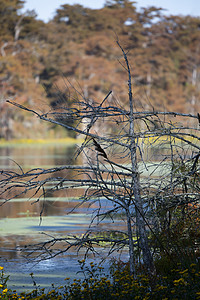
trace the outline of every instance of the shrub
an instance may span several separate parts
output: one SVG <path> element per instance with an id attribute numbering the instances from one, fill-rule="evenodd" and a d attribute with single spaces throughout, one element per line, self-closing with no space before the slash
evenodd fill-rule
<path id="1" fill-rule="evenodd" d="M 133 299 L 182 299 L 200 299 L 200 272 L 197 264 L 193 263 L 190 265 L 188 269 L 183 269 L 180 263 L 176 268 L 171 270 L 171 273 L 166 276 L 157 274 L 153 276 L 150 276 L 144 272 L 139 275 L 135 278 L 130 274 L 128 265 L 120 262 L 111 265 L 110 274 L 106 275 L 103 268 L 94 263 L 90 263 L 90 266 L 86 266 L 84 259 L 80 263 L 81 272 L 85 275 L 83 280 L 78 279 L 74 279 L 73 283 L 70 283 L 69 278 L 66 278 L 66 286 L 54 287 L 54 285 L 47 291 L 36 286 L 34 290 L 29 293 L 25 293 L 17 294 L 16 291 L 12 291 L 7 287 L 7 283 L 9 276 L 5 277 L 2 266 L 1 268 L 0 287 L 0 299 L 6 300 L 15 299 L 33 299 L 37 300 L 50 299 L 70 299 L 68 300 L 91 299 L 95 300 L 102 299 L 120 299 L 124 300 Z"/>

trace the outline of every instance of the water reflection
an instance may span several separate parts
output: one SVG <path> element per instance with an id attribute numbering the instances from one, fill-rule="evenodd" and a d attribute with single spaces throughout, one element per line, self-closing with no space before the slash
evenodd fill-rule
<path id="1" fill-rule="evenodd" d="M 66 146 L 59 144 L 57 145 L 20 145 L 13 147 L 0 147 L 0 168 L 5 170 L 6 169 L 18 169 L 19 165 L 26 170 L 31 168 L 42 167 L 47 167 L 49 168 L 55 166 L 61 166 L 67 164 L 75 164 L 74 155 L 76 149 L 76 145 L 72 145 Z"/>
<path id="2" fill-rule="evenodd" d="M 84 191 L 84 189 L 64 189 L 60 191 L 52 190 L 52 183 L 47 186 L 45 199 L 41 198 L 39 202 L 34 203 L 37 199 L 30 199 L 31 194 L 29 192 L 7 202 L 0 207 L 0 263 L 11 275 L 11 284 L 15 284 L 18 291 L 22 282 L 27 289 L 26 283 L 31 286 L 31 278 L 27 275 L 31 272 L 37 273 L 40 278 L 44 275 L 46 276 L 43 286 L 57 281 L 48 274 L 52 274 L 52 266 L 56 277 L 58 279 L 61 274 L 63 279 L 68 276 L 74 278 L 78 269 L 77 261 L 78 259 L 76 252 L 71 251 L 69 254 L 51 261 L 41 262 L 35 266 L 30 264 L 27 268 L 27 263 L 22 254 L 17 248 L 19 248 L 46 240 L 44 233 L 63 237 L 69 234 L 82 234 L 89 227 L 93 211 L 98 208 L 98 203 L 86 204 L 79 206 L 74 212 L 73 208 L 79 204 L 78 198 Z M 28 146 L 16 147 L 0 147 L 0 169 L 10 169 L 20 173 L 20 167 L 25 171 L 35 168 L 50 168 L 67 165 L 81 164 L 81 161 L 74 161 L 75 145 Z M 124 229 L 124 225 L 120 220 L 113 224 L 111 220 L 106 219 L 99 227 L 103 229 L 105 225 L 111 228 Z M 64 170 L 55 175 L 70 178 L 75 177 L 74 170 Z M 18 269 L 25 276 L 20 279 L 16 275 Z M 108 208 L 112 208 L 110 203 L 103 203 Z M 5 199 L 0 199 L 1 204 Z M 40 217 L 42 211 L 42 222 Z M 9 197 L 15 197 L 10 194 Z M 47 281 L 48 275 L 50 280 Z M 50 176 L 56 176 L 52 174 Z"/>

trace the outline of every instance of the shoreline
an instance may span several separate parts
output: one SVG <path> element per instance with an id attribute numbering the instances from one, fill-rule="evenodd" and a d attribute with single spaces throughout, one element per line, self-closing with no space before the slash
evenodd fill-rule
<path id="1" fill-rule="evenodd" d="M 10 140 L 0 139 L 0 147 L 9 147 L 18 146 L 22 146 L 27 145 L 25 146 L 32 145 L 46 145 L 65 144 L 79 144 L 84 140 L 80 139 L 77 139 L 69 137 L 65 137 L 67 138 L 61 138 L 55 139 L 57 138 L 53 138 L 41 139 L 43 138 L 37 139 L 14 139 Z"/>

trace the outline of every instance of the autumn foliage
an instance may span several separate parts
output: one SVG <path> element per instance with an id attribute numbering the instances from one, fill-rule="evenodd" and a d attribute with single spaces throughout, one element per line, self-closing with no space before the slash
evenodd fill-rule
<path id="1" fill-rule="evenodd" d="M 200 36 L 200 18 L 188 16 L 164 16 L 161 8 L 151 7 L 137 11 L 133 2 L 126 0 L 121 1 L 115 0 L 105 2 L 104 8 L 96 10 L 85 8 L 80 5 L 70 5 L 66 4 L 58 8 L 53 19 L 46 23 L 38 19 L 34 11 L 22 13 L 22 9 L 25 1 L 17 0 L 8 1 L 2 0 L 0 4 L 0 23 L 1 27 L 0 44 L 0 90 L 1 96 L 0 113 L 7 117 L 1 118 L 0 138 L 25 137 L 38 137 L 46 135 L 54 135 L 54 131 L 25 113 L 20 112 L 8 106 L 5 102 L 8 98 L 14 99 L 19 103 L 44 110 L 50 105 L 50 110 L 59 104 L 70 106 L 71 102 L 76 96 L 72 87 L 77 86 L 84 97 L 101 102 L 110 89 L 123 106 L 127 105 L 126 82 L 126 72 L 119 63 L 121 53 L 115 42 L 117 38 L 128 52 L 134 84 L 133 94 L 138 106 L 143 110 L 166 110 L 196 114 L 199 109 L 200 81 L 199 82 L 200 54 L 199 44 Z"/>

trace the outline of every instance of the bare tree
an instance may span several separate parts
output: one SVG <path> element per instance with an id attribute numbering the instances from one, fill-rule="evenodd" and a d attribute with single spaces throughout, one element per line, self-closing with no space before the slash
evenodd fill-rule
<path id="1" fill-rule="evenodd" d="M 199 189 L 199 159 L 200 155 L 199 136 L 199 115 L 183 114 L 175 112 L 143 111 L 137 111 L 132 92 L 131 72 L 126 51 L 117 43 L 121 50 L 125 64 L 123 66 L 128 76 L 128 89 L 129 109 L 124 108 L 113 98 L 111 98 L 111 90 L 100 104 L 88 100 L 76 89 L 80 99 L 70 109 L 66 106 L 60 107 L 56 110 L 43 114 L 12 101 L 8 100 L 12 105 L 32 113 L 42 120 L 62 126 L 79 134 L 84 140 L 75 155 L 84 155 L 88 165 L 56 167 L 51 169 L 33 169 L 25 173 L 21 167 L 19 173 L 11 171 L 1 171 L 2 178 L 0 182 L 1 196 L 5 199 L 4 203 L 21 195 L 28 194 L 37 201 L 46 196 L 46 187 L 51 181 L 52 185 L 51 190 L 55 193 L 64 189 L 81 188 L 80 205 L 88 203 L 89 207 L 95 203 L 96 207 L 90 226 L 83 236 L 71 236 L 58 238 L 54 236 L 47 236 L 47 241 L 27 247 L 30 253 L 35 255 L 38 259 L 52 258 L 74 247 L 79 251 L 83 246 L 86 250 L 86 255 L 90 250 L 94 253 L 98 252 L 98 246 L 102 246 L 102 242 L 106 242 L 110 248 L 109 253 L 127 246 L 129 250 L 130 272 L 136 274 L 135 266 L 138 261 L 142 262 L 149 272 L 155 272 L 153 253 L 160 249 L 170 257 L 170 251 L 158 236 L 163 229 L 169 229 L 182 219 L 189 204 L 197 204 L 200 198 Z M 114 219 L 120 214 L 126 224 L 126 231 L 115 230 L 115 236 L 111 235 L 112 229 L 99 230 L 97 226 L 106 218 Z M 66 170 L 74 170 L 74 178 L 68 178 Z M 105 199 L 113 205 L 108 210 L 103 205 Z M 150 244 L 149 236 L 156 240 L 157 249 Z M 187 126 L 187 119 L 193 119 L 193 127 Z M 177 218 L 177 211 L 181 210 L 182 214 Z M 70 126 L 68 120 L 74 120 Z"/>

